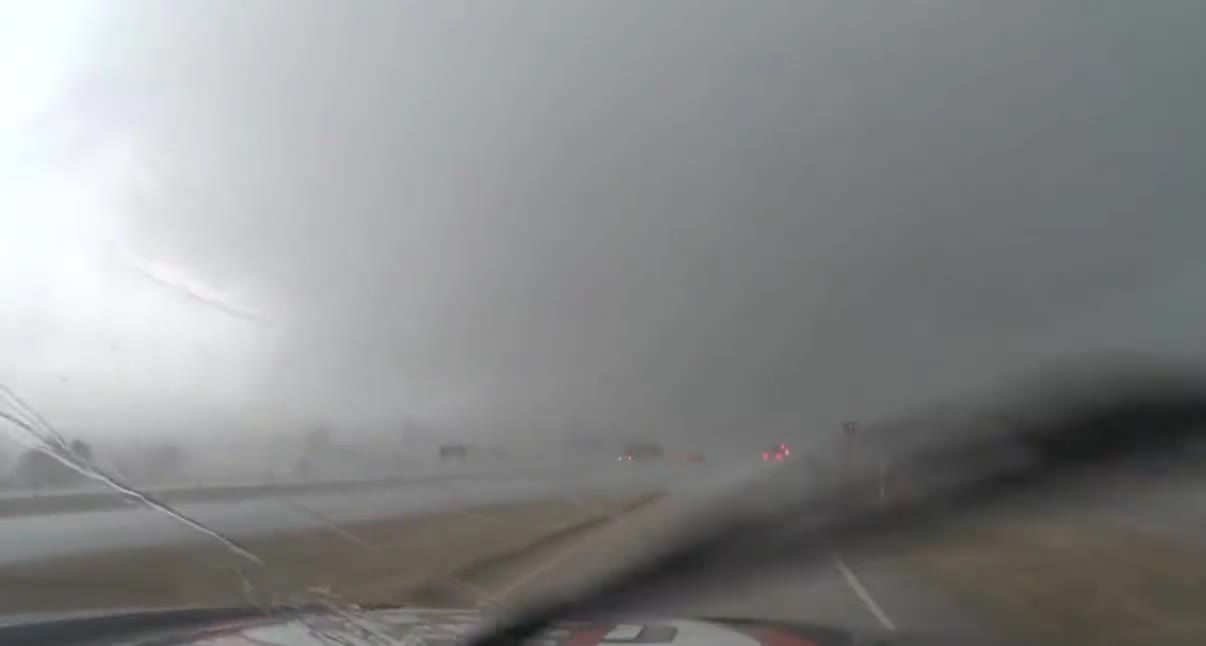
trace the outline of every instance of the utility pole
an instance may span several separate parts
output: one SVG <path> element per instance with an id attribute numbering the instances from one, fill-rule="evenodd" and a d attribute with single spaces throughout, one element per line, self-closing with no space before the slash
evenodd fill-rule
<path id="1" fill-rule="evenodd" d="M 859 430 L 858 422 L 852 421 L 847 421 L 842 423 L 843 430 L 847 469 L 851 469 L 853 466 L 855 437 Z"/>
<path id="2" fill-rule="evenodd" d="M 855 483 L 859 480 L 856 470 L 855 455 L 855 443 L 859 428 L 858 422 L 852 421 L 846 421 L 842 423 L 843 441 L 844 465 L 842 478 L 846 481 L 847 486 L 853 487 Z"/>

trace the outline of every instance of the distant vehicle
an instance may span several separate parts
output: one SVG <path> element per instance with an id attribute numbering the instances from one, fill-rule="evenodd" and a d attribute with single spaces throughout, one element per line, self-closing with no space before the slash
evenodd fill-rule
<path id="1" fill-rule="evenodd" d="M 778 443 L 762 453 L 762 460 L 765 462 L 784 462 L 791 454 L 790 448 L 785 443 Z"/>
<path id="2" fill-rule="evenodd" d="M 623 453 L 619 456 L 619 460 L 628 462 L 639 461 L 662 460 L 665 456 L 664 451 L 660 444 L 652 442 L 640 442 L 628 444 L 624 448 Z"/>
<path id="3" fill-rule="evenodd" d="M 469 447 L 465 445 L 444 445 L 439 447 L 439 457 L 442 459 L 457 459 L 462 460 L 467 459 L 469 451 Z"/>

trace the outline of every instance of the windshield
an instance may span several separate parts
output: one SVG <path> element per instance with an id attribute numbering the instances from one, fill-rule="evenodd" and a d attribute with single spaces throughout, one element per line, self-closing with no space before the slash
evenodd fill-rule
<path id="1" fill-rule="evenodd" d="M 677 539 L 684 527 L 773 505 L 776 495 L 734 495 L 744 483 L 807 488 L 856 476 L 872 499 L 890 501 L 920 486 L 896 465 L 880 422 L 915 414 L 923 431 L 963 432 L 984 392 L 1068 356 L 1170 357 L 1194 365 L 1205 360 L 1203 221 L 1205 5 L 1195 2 L 1081 4 L 934 0 L 815 2 L 517 0 L 510 2 L 257 0 L 13 2 L 0 9 L 0 619 L 43 613 L 193 606 L 453 607 L 504 612 L 535 598 L 572 594 L 603 573 Z M 1206 643 L 1201 544 L 1206 515 L 1191 472 L 1173 466 L 1101 479 L 1092 495 L 1079 493 L 941 529 L 920 547 L 855 554 L 835 544 L 824 569 L 783 566 L 719 590 L 691 590 L 649 612 L 801 622 L 888 633 L 965 634 L 1048 644 Z M 993 408 L 988 424 L 1027 424 L 1031 410 Z"/>

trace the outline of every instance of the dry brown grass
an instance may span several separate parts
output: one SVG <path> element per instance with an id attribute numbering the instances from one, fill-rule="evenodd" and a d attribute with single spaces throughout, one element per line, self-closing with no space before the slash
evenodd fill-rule
<path id="1" fill-rule="evenodd" d="M 266 563 L 262 569 L 214 543 L 134 550 L 15 565 L 0 569 L 0 612 L 11 613 L 122 607 L 159 607 L 189 605 L 245 605 L 252 602 L 281 602 L 320 590 L 357 604 L 404 604 L 420 583 L 447 576 L 484 559 L 506 555 L 548 536 L 618 512 L 643 499 L 626 499 L 595 501 L 548 501 L 495 506 L 459 512 L 340 526 L 344 534 L 328 528 L 284 533 L 248 540 L 242 543 Z M 249 595 L 247 581 L 255 591 Z"/>
<path id="2" fill-rule="evenodd" d="M 1130 646 L 1151 644 L 1197 646 L 1206 645 L 1206 551 L 1199 545 L 1112 524 L 1106 521 L 1084 519 L 1031 520 L 964 531 L 915 555 L 911 562 L 929 578 L 998 621 L 1001 628 L 1027 643 L 1058 645 Z"/>

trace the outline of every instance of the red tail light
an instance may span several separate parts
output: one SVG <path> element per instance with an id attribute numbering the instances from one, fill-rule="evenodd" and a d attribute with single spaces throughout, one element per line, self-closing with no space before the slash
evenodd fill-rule
<path id="1" fill-rule="evenodd" d="M 762 459 L 765 461 L 769 460 L 769 453 L 767 452 L 763 452 L 762 455 Z"/>

